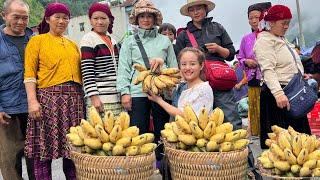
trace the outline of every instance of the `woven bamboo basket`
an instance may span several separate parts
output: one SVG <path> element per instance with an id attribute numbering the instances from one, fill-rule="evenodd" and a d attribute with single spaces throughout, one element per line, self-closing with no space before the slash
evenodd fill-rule
<path id="1" fill-rule="evenodd" d="M 153 174 L 155 169 L 154 163 L 156 160 L 154 152 L 149 154 L 136 156 L 96 156 L 87 154 L 83 154 L 76 151 L 70 151 L 71 158 L 75 164 L 76 170 L 77 180 L 97 180 L 101 179 L 106 180 L 146 180 L 150 178 Z"/>
<path id="2" fill-rule="evenodd" d="M 258 160 L 257 159 L 256 168 L 257 166 L 259 170 L 261 175 L 264 179 L 265 180 L 307 180 L 312 179 L 317 180 L 315 179 L 320 179 L 320 177 L 286 177 L 280 176 L 273 174 L 272 175 L 272 171 L 271 169 L 267 169 L 263 168 L 263 167 L 260 161 Z"/>
<path id="3" fill-rule="evenodd" d="M 170 168 L 172 178 L 176 180 L 241 180 L 246 178 L 247 172 L 247 166 L 248 148 L 239 151 L 225 152 L 190 152 L 176 149 L 174 145 L 170 143 L 166 142 L 164 144 L 165 148 L 165 152 L 168 157 Z"/>

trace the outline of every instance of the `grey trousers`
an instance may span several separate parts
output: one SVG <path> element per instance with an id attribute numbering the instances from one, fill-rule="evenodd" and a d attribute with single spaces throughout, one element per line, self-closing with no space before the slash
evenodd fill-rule
<path id="1" fill-rule="evenodd" d="M 232 90 L 228 91 L 223 91 L 213 90 L 214 98 L 214 107 L 218 107 L 222 109 L 224 113 L 225 117 L 224 118 L 224 122 L 229 122 L 233 124 L 234 129 L 238 129 L 242 128 L 242 121 L 238 113 L 238 111 L 235 100 L 234 93 Z"/>

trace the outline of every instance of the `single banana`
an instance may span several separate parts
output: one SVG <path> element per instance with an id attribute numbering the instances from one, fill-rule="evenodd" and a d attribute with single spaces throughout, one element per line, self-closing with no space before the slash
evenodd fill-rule
<path id="1" fill-rule="evenodd" d="M 108 143 L 104 143 L 102 147 L 102 149 L 106 152 L 112 151 L 112 150 L 114 146 L 114 144 L 110 142 L 106 142 Z"/>
<path id="2" fill-rule="evenodd" d="M 208 142 L 209 141 L 203 138 L 199 139 L 197 139 L 196 147 L 197 146 L 200 148 L 205 147 L 207 144 Z"/>
<path id="3" fill-rule="evenodd" d="M 225 134 L 232 132 L 233 128 L 233 125 L 231 123 L 227 122 L 228 123 L 224 123 L 219 126 L 217 126 L 215 130 L 217 134 L 220 133 L 227 133 Z"/>
<path id="4" fill-rule="evenodd" d="M 293 153 L 297 158 L 302 148 L 302 144 L 300 136 L 301 135 L 297 135 L 293 137 L 292 142 L 292 149 Z"/>
<path id="5" fill-rule="evenodd" d="M 138 76 L 137 77 L 137 82 L 139 83 L 143 81 L 151 72 L 150 70 L 146 70 L 148 71 L 144 71 L 140 72 Z"/>
<path id="6" fill-rule="evenodd" d="M 178 136 L 172 131 L 174 130 L 161 130 L 161 136 L 167 139 L 168 142 L 177 142 L 178 140 Z"/>
<path id="7" fill-rule="evenodd" d="M 147 68 L 144 66 L 140 64 L 135 64 L 134 63 L 133 68 L 140 72 L 145 71 L 147 71 Z"/>
<path id="8" fill-rule="evenodd" d="M 104 120 L 104 127 L 107 132 L 108 133 L 110 134 L 114 126 L 115 121 L 113 112 L 112 111 L 108 111 L 105 113 Z"/>
<path id="9" fill-rule="evenodd" d="M 234 132 L 236 131 L 228 133 L 225 135 L 225 137 L 224 141 L 227 142 L 231 142 L 236 141 L 240 139 L 240 133 L 238 132 Z"/>
<path id="10" fill-rule="evenodd" d="M 178 136 L 178 140 L 187 145 L 195 145 L 197 141 L 195 137 L 193 135 L 189 135 L 190 134 L 186 135 L 180 135 Z"/>
<path id="11" fill-rule="evenodd" d="M 146 143 L 147 137 L 144 135 L 141 135 L 137 136 L 133 138 L 132 139 L 131 145 L 134 146 L 140 146 Z"/>
<path id="12" fill-rule="evenodd" d="M 101 118 L 98 112 L 95 107 L 94 108 L 93 106 L 89 108 L 89 114 L 90 124 L 94 127 L 98 124 L 103 125 L 102 119 Z"/>
<path id="13" fill-rule="evenodd" d="M 243 149 L 248 145 L 250 141 L 247 139 L 242 139 L 235 141 L 233 144 L 234 151 L 235 150 L 239 150 Z"/>
<path id="14" fill-rule="evenodd" d="M 219 145 L 217 144 L 218 143 L 212 140 L 210 140 L 206 145 L 206 150 L 209 152 L 217 151 L 219 149 Z"/>
<path id="15" fill-rule="evenodd" d="M 300 152 L 298 156 L 297 157 L 297 162 L 299 165 L 303 165 L 306 160 L 307 160 L 308 154 L 308 150 L 304 148 L 300 151 Z"/>
<path id="16" fill-rule="evenodd" d="M 147 154 L 152 152 L 156 149 L 157 145 L 158 144 L 152 143 L 148 143 L 143 145 L 140 147 L 140 154 Z"/>
<path id="17" fill-rule="evenodd" d="M 183 112 L 185 120 L 189 123 L 191 121 L 193 121 L 197 123 L 198 125 L 198 120 L 197 116 L 193 110 L 191 105 L 186 105 L 185 107 L 184 105 Z"/>
<path id="18" fill-rule="evenodd" d="M 198 139 L 203 138 L 204 134 L 203 132 L 195 121 L 190 121 L 189 124 L 192 134 Z"/>
<path id="19" fill-rule="evenodd" d="M 228 152 L 233 150 L 233 147 L 231 142 L 224 142 L 220 144 L 220 152 Z"/>
<path id="20" fill-rule="evenodd" d="M 314 160 L 309 160 L 304 163 L 303 166 L 304 167 L 308 167 L 309 169 L 313 169 L 317 167 L 317 160 L 312 159 Z"/>
<path id="21" fill-rule="evenodd" d="M 285 155 L 282 149 L 276 144 L 272 144 L 270 148 L 271 152 L 272 152 L 278 156 L 280 156 L 278 157 L 282 160 L 285 160 L 285 158 L 286 160 Z"/>
<path id="22" fill-rule="evenodd" d="M 158 89 L 162 89 L 166 88 L 166 84 L 161 81 L 156 75 L 153 79 L 155 85 Z"/>
<path id="23" fill-rule="evenodd" d="M 122 129 L 120 125 L 115 125 L 111 132 L 109 136 L 110 142 L 115 143 L 121 138 L 122 133 Z"/>
<path id="24" fill-rule="evenodd" d="M 204 137 L 207 139 L 210 139 L 215 133 L 215 123 L 213 121 L 209 121 L 209 122 L 204 130 L 203 135 L 204 133 Z"/>
<path id="25" fill-rule="evenodd" d="M 179 73 L 181 71 L 177 68 L 168 68 L 166 69 L 162 69 L 161 68 L 160 73 L 164 75 L 169 75 L 170 77 L 170 75 Z"/>
<path id="26" fill-rule="evenodd" d="M 276 125 L 272 125 L 274 126 L 271 126 L 271 130 L 275 133 L 277 134 L 283 131 L 284 131 L 286 130 Z"/>
<path id="27" fill-rule="evenodd" d="M 82 118 L 80 125 L 82 128 L 82 129 L 85 134 L 86 135 L 93 138 L 97 138 L 98 136 L 98 134 L 96 132 L 94 127 L 87 121 L 83 119 Z"/>
<path id="28" fill-rule="evenodd" d="M 94 150 L 100 149 L 102 148 L 102 144 L 100 140 L 101 139 L 95 138 L 85 138 L 83 142 L 85 142 L 83 143 L 92 149 L 96 149 Z"/>
<path id="29" fill-rule="evenodd" d="M 312 171 L 307 167 L 303 167 L 300 169 L 299 176 L 302 177 L 307 177 L 311 175 Z"/>
<path id="30" fill-rule="evenodd" d="M 118 156 L 125 155 L 125 151 L 126 152 L 124 147 L 120 145 L 115 145 L 112 150 L 112 155 L 114 156 Z"/>
<path id="31" fill-rule="evenodd" d="M 214 135 L 210 137 L 210 142 L 211 140 L 217 142 L 218 143 L 222 143 L 223 142 L 225 138 L 225 134 L 224 133 L 220 133 L 218 134 L 214 134 Z"/>
<path id="32" fill-rule="evenodd" d="M 177 135 L 186 134 L 183 130 L 179 128 L 176 122 L 173 122 L 171 123 L 173 132 Z"/>
<path id="33" fill-rule="evenodd" d="M 131 137 L 131 138 L 135 137 L 139 135 L 139 128 L 136 126 L 132 126 L 122 131 L 122 137 Z"/>
<path id="34" fill-rule="evenodd" d="M 212 112 L 209 117 L 209 121 L 214 121 L 216 125 L 216 126 L 220 126 L 223 123 L 224 119 L 224 112 L 221 110 L 223 109 L 221 109 L 217 107 L 218 108 L 215 108 Z"/>
<path id="35" fill-rule="evenodd" d="M 102 125 L 98 124 L 95 126 L 96 133 L 97 131 L 98 136 L 102 143 L 110 142 L 109 141 L 109 136 L 105 131 Z"/>
<path id="36" fill-rule="evenodd" d="M 281 171 L 285 172 L 291 170 L 291 167 L 288 161 L 277 161 L 273 163 L 274 167 L 280 170 Z"/>
<path id="37" fill-rule="evenodd" d="M 208 111 L 205 107 L 206 106 L 203 106 L 200 111 L 199 116 L 199 127 L 203 130 L 205 129 L 207 125 L 209 120 L 209 116 Z"/>
<path id="38" fill-rule="evenodd" d="M 178 127 L 183 131 L 188 134 L 191 134 L 192 132 L 190 127 L 187 121 L 185 120 L 187 119 L 182 118 L 182 117 L 178 115 L 175 117 L 175 121 Z"/>
<path id="39" fill-rule="evenodd" d="M 139 154 L 139 147 L 137 146 L 128 146 L 130 147 L 126 148 L 126 156 L 134 156 Z"/>
<path id="40" fill-rule="evenodd" d="M 123 137 L 119 139 L 116 143 L 116 145 L 120 145 L 124 147 L 125 148 L 130 146 L 131 144 L 132 138 L 130 137 Z"/>
<path id="41" fill-rule="evenodd" d="M 144 89 L 145 87 L 145 91 L 142 92 L 148 92 L 146 91 L 151 90 L 151 83 L 153 76 L 154 75 L 149 75 L 144 79 L 143 84 Z"/>
<path id="42" fill-rule="evenodd" d="M 291 172 L 295 174 L 298 174 L 300 172 L 301 166 L 296 164 L 294 165 L 292 165 L 291 168 Z"/>
<path id="43" fill-rule="evenodd" d="M 316 168 L 312 170 L 312 177 L 320 177 L 320 168 Z"/>
<path id="44" fill-rule="evenodd" d="M 279 134 L 278 143 L 281 149 L 285 149 L 286 148 L 291 150 L 292 149 L 291 145 L 289 141 L 284 133 L 285 132 L 282 132 Z"/>
<path id="45" fill-rule="evenodd" d="M 307 159 L 310 160 L 320 160 L 320 150 L 316 150 L 312 152 L 308 154 L 308 155 Z"/>
<path id="46" fill-rule="evenodd" d="M 286 148 L 284 149 L 285 159 L 292 165 L 297 164 L 297 160 L 293 153 L 290 149 Z"/>

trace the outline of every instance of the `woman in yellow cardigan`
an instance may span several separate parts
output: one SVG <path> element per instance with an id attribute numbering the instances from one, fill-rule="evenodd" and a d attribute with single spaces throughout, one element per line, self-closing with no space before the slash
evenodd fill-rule
<path id="1" fill-rule="evenodd" d="M 60 3 L 51 3 L 46 7 L 45 16 L 42 22 L 39 26 L 39 35 L 33 37 L 27 45 L 25 53 L 25 71 L 24 78 L 28 101 L 28 107 L 29 117 L 27 129 L 25 152 L 28 157 L 34 158 L 34 171 L 36 179 L 51 179 L 51 160 L 63 157 L 63 170 L 67 179 L 76 179 L 75 172 L 75 168 L 73 162 L 68 158 L 69 154 L 66 135 L 70 127 L 78 125 L 84 116 L 83 92 L 81 84 L 80 61 L 80 54 L 78 48 L 75 43 L 64 37 L 63 34 L 67 27 L 69 22 L 70 14 L 68 7 Z"/>

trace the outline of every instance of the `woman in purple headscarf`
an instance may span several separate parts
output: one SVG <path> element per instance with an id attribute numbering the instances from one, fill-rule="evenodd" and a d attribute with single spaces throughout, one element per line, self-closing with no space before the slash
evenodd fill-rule
<path id="1" fill-rule="evenodd" d="M 69 158 L 69 150 L 66 135 L 70 127 L 79 125 L 81 119 L 84 118 L 84 107 L 81 75 L 80 66 L 80 54 L 77 46 L 75 43 L 63 36 L 69 22 L 70 14 L 69 8 L 65 5 L 60 3 L 51 3 L 46 7 L 44 19 L 39 26 L 39 35 L 33 37 L 27 45 L 25 52 L 25 68 L 24 81 L 27 93 L 28 101 L 28 108 L 29 116 L 27 130 L 25 152 L 28 157 L 34 158 L 34 170 L 35 178 L 43 180 L 51 179 L 51 163 L 53 159 L 63 158 L 63 170 L 67 179 L 76 179 L 74 163 Z"/>
<path id="2" fill-rule="evenodd" d="M 253 51 L 253 47 L 256 41 L 257 35 L 262 31 L 263 20 L 262 22 L 264 12 L 271 7 L 271 2 L 266 2 L 264 3 L 260 3 L 254 4 L 248 7 L 248 18 L 250 26 L 251 26 L 252 32 L 244 36 L 242 39 L 239 51 L 237 57 L 243 69 L 245 70 L 248 82 L 248 93 L 249 115 L 249 124 L 251 135 L 255 136 L 259 135 L 260 127 L 260 93 L 261 89 L 260 85 L 261 73 L 258 67 L 258 63 L 257 62 Z"/>

